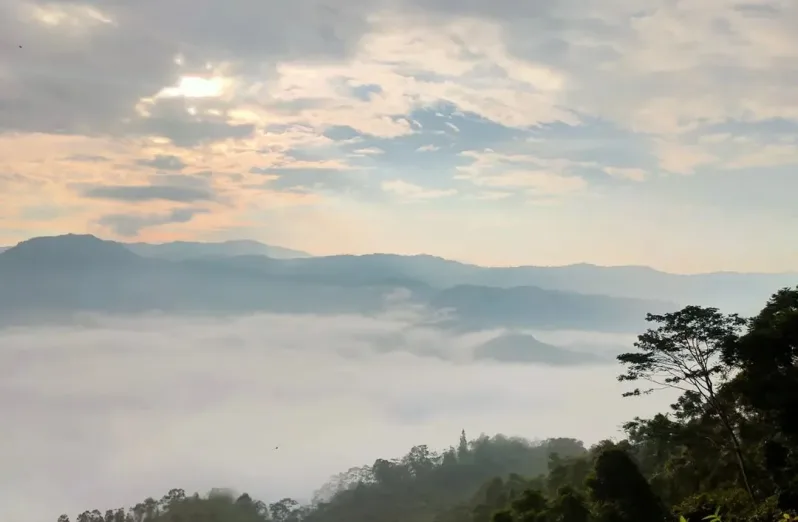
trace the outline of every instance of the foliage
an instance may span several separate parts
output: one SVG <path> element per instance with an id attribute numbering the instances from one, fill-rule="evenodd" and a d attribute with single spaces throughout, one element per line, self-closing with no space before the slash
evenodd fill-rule
<path id="1" fill-rule="evenodd" d="M 625 423 L 625 440 L 600 442 L 588 449 L 575 439 L 551 439 L 536 443 L 500 435 L 469 440 L 463 432 L 457 444 L 439 453 L 419 444 L 400 459 L 379 459 L 371 465 L 353 468 L 336 476 L 318 490 L 311 505 L 305 507 L 288 498 L 269 504 L 218 490 L 203 497 L 174 489 L 158 501 L 148 499 L 127 510 L 88 511 L 76 517 L 76 522 L 608 522 L 708 521 L 713 522 L 798 522 L 798 292 L 798 288 L 779 290 L 750 321 L 709 308 L 689 306 L 675 313 L 647 316 L 652 328 L 639 336 L 635 351 L 618 357 L 625 370 L 620 381 L 648 381 L 653 387 L 626 393 L 633 396 L 667 386 L 682 393 L 669 411 Z M 69 522 L 65 514 L 58 522 Z"/>

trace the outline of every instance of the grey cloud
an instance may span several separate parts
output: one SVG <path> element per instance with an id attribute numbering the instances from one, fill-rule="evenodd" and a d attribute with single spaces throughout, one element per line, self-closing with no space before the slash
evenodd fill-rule
<path id="1" fill-rule="evenodd" d="M 364 171 L 352 171 L 329 168 L 252 168 L 251 172 L 256 173 L 280 175 L 278 179 L 268 182 L 269 187 L 282 190 L 302 188 L 312 190 L 325 190 L 341 192 L 349 192 L 367 189 L 366 183 L 368 179 L 368 173 Z"/>
<path id="2" fill-rule="evenodd" d="M 170 155 L 157 155 L 150 159 L 144 159 L 136 161 L 139 165 L 152 167 L 163 170 L 174 170 L 178 171 L 183 169 L 186 165 L 180 158 Z"/>
<path id="3" fill-rule="evenodd" d="M 471 15 L 501 20 L 508 20 L 520 18 L 525 18 L 533 20 L 545 17 L 552 17 L 552 13 L 558 10 L 565 10 L 568 4 L 576 4 L 575 0 L 565 0 L 554 5 L 548 2 L 525 2 L 521 3 L 514 0 L 498 0 L 491 2 L 486 2 L 479 0 L 410 0 L 403 3 L 413 6 L 422 7 L 428 12 L 449 15 L 457 14 L 462 15 Z"/>
<path id="4" fill-rule="evenodd" d="M 56 29 L 33 19 L 33 4 L 19 0 L 7 0 L 0 5 L 0 33 L 4 47 L 13 49 L 4 53 L 5 69 L 0 84 L 0 131 L 58 132 L 91 134 L 130 132 L 129 120 L 135 126 L 140 119 L 134 110 L 137 102 L 176 82 L 180 75 L 203 71 L 206 63 L 224 61 L 232 63 L 240 72 L 250 72 L 264 78 L 279 59 L 340 57 L 349 54 L 367 27 L 366 19 L 371 2 L 360 0 L 270 2 L 202 0 L 198 3 L 185 0 L 90 2 L 79 4 L 57 1 L 46 4 L 47 9 L 65 9 L 80 22 L 70 27 Z M 81 6 L 92 6 L 113 22 L 85 24 L 89 20 Z M 219 123 L 203 129 L 213 137 L 219 137 Z M 198 141 L 195 130 L 189 133 L 195 138 L 178 141 L 186 145 Z M 165 121 L 150 123 L 150 128 L 170 127 Z M 178 54 L 183 56 L 183 66 L 174 61 Z M 182 127 L 171 131 L 188 131 Z"/>
<path id="5" fill-rule="evenodd" d="M 772 17 L 778 15 L 779 11 L 777 7 L 768 4 L 748 3 L 742 2 L 734 5 L 734 9 L 753 17 Z"/>
<path id="6" fill-rule="evenodd" d="M 181 187 L 188 187 L 203 188 L 210 191 L 210 182 L 213 176 L 212 172 L 208 171 L 202 171 L 189 174 L 181 173 L 182 174 L 172 173 L 155 173 L 149 177 L 150 182 L 154 184 L 160 184 Z"/>
<path id="7" fill-rule="evenodd" d="M 179 208 L 164 214 L 112 214 L 101 217 L 97 222 L 100 226 L 108 228 L 118 235 L 125 237 L 136 237 L 142 229 L 173 223 L 186 223 L 190 221 L 198 214 L 208 213 L 208 209 L 196 208 Z"/>
<path id="8" fill-rule="evenodd" d="M 32 19 L 32 4 L 16 0 L 9 0 L 0 5 L 0 32 L 5 42 L 23 45 L 4 54 L 7 72 L 0 81 L 0 131 L 81 132 L 88 134 L 111 131 L 119 127 L 123 118 L 135 118 L 134 106 L 139 99 L 157 92 L 163 85 L 172 83 L 177 77 L 173 57 L 177 49 L 175 43 L 168 44 L 136 33 L 133 27 L 122 24 L 118 28 L 103 23 L 84 34 L 67 34 Z M 129 7 L 117 3 L 109 14 L 123 20 L 135 15 Z M 71 8 L 68 4 L 53 3 L 48 6 Z"/>
<path id="9" fill-rule="evenodd" d="M 761 65 L 754 75 L 750 69 L 731 70 L 736 81 L 726 81 L 731 65 L 740 61 L 733 42 L 746 40 L 751 27 L 731 24 L 730 12 L 766 20 L 785 35 L 798 23 L 798 10 L 790 2 L 742 2 L 735 8 L 726 2 L 718 2 L 717 23 L 710 28 L 698 25 L 685 33 L 698 35 L 696 40 L 684 44 L 696 65 L 659 75 L 641 73 L 623 59 L 629 50 L 650 49 L 654 61 L 662 50 L 654 48 L 644 38 L 646 31 L 632 23 L 654 13 L 665 12 L 663 24 L 683 22 L 666 12 L 676 3 L 662 0 L 644 6 L 632 0 L 521 2 L 514 0 L 304 0 L 277 2 L 198 0 L 145 0 L 87 1 L 114 22 L 85 29 L 48 27 L 31 19 L 31 3 L 20 0 L 5 0 L 0 6 L 0 36 L 10 50 L 4 53 L 4 72 L 0 80 L 0 132 L 30 131 L 93 134 L 152 134 L 168 136 L 176 145 L 187 147 L 225 138 L 248 136 L 254 129 L 249 125 L 230 125 L 224 116 L 225 102 L 214 102 L 221 115 L 188 116 L 184 100 L 160 100 L 149 117 L 142 117 L 134 111 L 137 102 L 176 82 L 181 75 L 206 72 L 206 63 L 227 62 L 232 73 L 267 82 L 277 62 L 300 59 L 305 63 L 348 57 L 369 27 L 369 15 L 387 7 L 429 26 L 465 16 L 499 23 L 504 42 L 512 54 L 535 63 L 549 65 L 571 79 L 559 102 L 584 114 L 628 123 L 653 100 L 665 95 L 693 100 L 697 94 L 716 91 L 726 104 L 719 109 L 737 117 L 759 105 L 794 107 L 792 80 L 776 62 Z M 287 110 L 323 104 L 320 100 L 274 102 Z M 72 1 L 47 2 L 47 8 L 77 9 Z M 726 42 L 727 55 L 721 55 L 714 46 Z M 367 97 L 368 86 L 354 92 L 354 96 Z M 753 89 L 766 94 L 749 102 Z M 677 15 L 690 17 L 689 10 L 679 8 Z M 208 105 L 208 101 L 192 100 L 191 104 Z M 175 56 L 183 56 L 183 65 L 176 64 Z M 651 92 L 651 83 L 661 88 Z M 331 129 L 328 136 L 343 130 Z"/>
<path id="10" fill-rule="evenodd" d="M 616 432 L 621 421 L 666 407 L 672 397 L 657 395 L 630 402 L 622 399 L 615 366 L 587 368 L 552 368 L 473 361 L 467 355 L 478 338 L 452 336 L 431 328 L 419 329 L 400 319 L 351 316 L 322 317 L 261 315 L 235 318 L 110 317 L 82 316 L 74 327 L 0 330 L 0 376 L 3 386 L 0 402 L 5 428 L 1 430 L 0 519 L 51 522 L 62 512 L 75 514 L 87 508 L 125 505 L 176 487 L 207 492 L 211 487 L 234 487 L 268 501 L 288 496 L 305 498 L 332 474 L 382 457 L 403 455 L 413 444 L 426 443 L 436 449 L 450 445 L 464 428 L 468 434 L 504 432 L 533 438 L 554 435 L 582 437 L 589 443 Z M 378 350 L 384 338 L 395 338 L 401 350 Z M 415 352 L 430 348 L 443 356 L 426 358 Z M 279 444 L 280 452 L 263 451 Z"/>
<path id="11" fill-rule="evenodd" d="M 205 143 L 232 138 L 243 138 L 249 136 L 253 133 L 255 126 L 250 124 L 231 124 L 227 122 L 224 104 L 214 100 L 196 100 L 190 101 L 179 98 L 157 100 L 155 106 L 150 109 L 150 116 L 133 122 L 126 128 L 129 132 L 144 135 L 156 135 L 165 137 L 170 139 L 174 145 L 181 147 L 191 147 Z M 197 116 L 192 115 L 186 110 L 190 107 L 199 108 L 200 112 Z M 210 114 L 206 111 L 210 110 L 221 111 L 221 114 Z"/>
<path id="12" fill-rule="evenodd" d="M 491 18 L 518 29 L 522 41 L 529 41 L 530 27 L 534 27 L 534 53 L 545 59 L 564 45 L 563 29 L 572 15 L 586 10 L 574 0 L 554 3 L 503 1 L 493 2 L 441 0 L 298 0 L 290 2 L 270 2 L 201 0 L 199 4 L 185 0 L 89 2 L 112 20 L 114 24 L 98 24 L 81 34 L 68 35 L 33 21 L 23 0 L 9 0 L 0 7 L 0 32 L 7 41 L 24 45 L 10 54 L 10 74 L 0 78 L 0 131 L 26 131 L 166 135 L 178 146 L 190 147 L 208 141 L 247 136 L 253 131 L 252 125 L 230 125 L 223 116 L 188 116 L 184 100 L 158 100 L 151 116 L 142 118 L 133 111 L 137 101 L 175 83 L 180 75 L 204 72 L 206 63 L 229 62 L 233 72 L 264 80 L 278 61 L 297 59 L 309 61 L 348 56 L 368 27 L 369 14 L 390 7 L 406 14 L 415 11 L 426 24 L 432 14 L 446 18 L 469 15 Z M 318 100 L 299 100 L 283 107 L 292 110 L 322 102 Z M 377 86 L 356 87 L 354 96 L 368 96 Z M 75 9 L 69 2 L 52 2 L 47 5 Z M 176 55 L 183 56 L 183 66 L 174 62 Z M 581 21 L 590 19 L 590 13 L 578 16 Z M 212 102 L 192 99 L 193 105 Z M 223 115 L 225 103 L 216 102 Z"/>
<path id="13" fill-rule="evenodd" d="M 320 151 L 312 149 L 290 148 L 284 152 L 285 155 L 297 161 L 308 161 L 308 162 L 324 160 L 325 159 L 329 159 L 329 153 L 324 153 Z"/>
<path id="14" fill-rule="evenodd" d="M 81 194 L 85 197 L 96 199 L 105 199 L 134 202 L 161 200 L 180 202 L 210 201 L 214 199 L 214 194 L 205 188 L 183 187 L 167 185 L 118 186 L 100 186 L 88 189 Z"/>

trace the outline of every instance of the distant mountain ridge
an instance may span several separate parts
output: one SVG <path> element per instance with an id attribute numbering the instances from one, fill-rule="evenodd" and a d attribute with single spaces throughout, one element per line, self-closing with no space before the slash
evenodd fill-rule
<path id="1" fill-rule="evenodd" d="M 445 312 L 436 325 L 463 330 L 502 328 L 584 329 L 628 332 L 640 329 L 645 313 L 672 310 L 676 305 L 658 299 L 634 299 L 547 289 L 534 286 L 503 287 L 461 283 L 449 277 L 458 269 L 463 277 L 480 268 L 430 257 L 407 257 L 386 255 L 277 259 L 258 255 L 210 256 L 170 259 L 141 256 L 125 245 L 85 234 L 30 239 L 0 254 L 0 316 L 11 322 L 14 318 L 89 311 L 126 313 L 158 310 L 171 313 L 216 313 L 231 314 L 264 311 L 282 313 L 343 314 L 375 314 L 397 305 L 386 298 L 401 289 L 407 304 L 421 305 L 437 316 Z"/>
<path id="2" fill-rule="evenodd" d="M 117 243 L 143 257 L 159 258 L 177 260 L 197 258 L 212 256 L 229 257 L 244 255 L 254 255 L 265 256 L 277 259 L 287 259 L 312 257 L 309 253 L 284 247 L 266 244 L 252 240 L 231 240 L 220 242 L 194 242 L 178 241 L 163 243 L 144 243 L 140 242 L 132 243 Z M 69 237 L 78 238 L 90 235 L 80 234 L 67 234 L 62 236 L 49 236 L 53 237 Z M 1 253 L 14 247 L 8 246 L 0 246 Z M 46 238 L 32 238 L 20 243 L 24 243 L 36 239 L 47 239 Z"/>
<path id="3" fill-rule="evenodd" d="M 31 238 L 5 250 L 0 258 L 4 264 L 15 263 L 24 264 L 29 268 L 50 265 L 58 266 L 107 264 L 113 266 L 135 262 L 137 256 L 119 243 L 101 240 L 91 235 L 67 234 L 59 236 Z"/>
<path id="4" fill-rule="evenodd" d="M 140 256 L 177 260 L 182 260 L 210 256 L 232 257 L 243 255 L 257 255 L 270 257 L 276 259 L 287 259 L 311 257 L 310 253 L 267 244 L 251 240 L 231 240 L 222 242 L 192 242 L 178 241 L 158 244 L 142 243 L 123 243 L 124 246 Z"/>
<path id="5" fill-rule="evenodd" d="M 373 277 L 417 280 L 437 288 L 446 288 L 463 285 L 504 288 L 522 287 L 536 287 L 540 289 L 640 299 L 659 299 L 684 304 L 697 304 L 717 307 L 750 314 L 777 289 L 798 284 L 798 274 L 785 273 L 779 274 L 722 272 L 692 275 L 671 274 L 648 267 L 604 267 L 586 264 L 546 267 L 530 266 L 508 267 L 484 267 L 462 263 L 428 255 L 403 256 L 392 254 L 370 254 L 366 255 L 341 255 L 294 260 L 281 269 L 291 271 L 365 280 Z"/>
<path id="6" fill-rule="evenodd" d="M 384 292 L 391 288 L 407 289 L 416 298 L 436 308 L 455 307 L 464 319 L 467 315 L 474 324 L 523 324 L 529 320 L 525 315 L 532 304 L 547 301 L 558 306 L 536 308 L 537 324 L 545 317 L 557 324 L 574 326 L 567 318 L 582 314 L 584 328 L 608 320 L 621 308 L 628 310 L 649 306 L 645 312 L 663 309 L 664 302 L 673 307 L 688 304 L 716 306 L 724 310 L 748 314 L 779 287 L 798 285 L 797 274 L 716 273 L 689 275 L 670 274 L 646 267 L 602 267 L 586 264 L 552 267 L 479 267 L 428 255 L 405 256 L 392 254 L 344 255 L 312 257 L 306 253 L 251 241 L 231 241 L 220 243 L 175 242 L 156 245 L 141 243 L 128 244 L 102 240 L 93 236 L 70 234 L 47 238 L 34 238 L 0 253 L 0 261 L 23 257 L 17 269 L 27 272 L 52 258 L 54 271 L 72 263 L 96 267 L 130 265 L 159 273 L 181 270 L 205 281 L 186 284 L 207 288 L 225 279 L 227 295 L 233 280 L 238 286 L 249 277 L 262 285 L 301 285 L 303 290 L 325 291 L 325 309 L 335 309 L 333 294 L 348 288 L 351 293 L 340 297 L 344 303 L 357 293 Z M 598 320 L 603 313 L 599 303 L 615 303 L 606 319 Z M 235 295 L 229 295 L 230 307 L 241 308 Z M 375 295 L 363 301 L 379 307 Z M 198 305 L 187 297 L 181 307 Z M 298 300 L 290 295 L 285 297 L 286 304 Z M 251 296 L 250 303 L 267 300 Z M 158 265 L 157 261 L 171 261 L 171 265 Z M 561 307 L 567 307 L 571 310 L 563 315 Z"/>

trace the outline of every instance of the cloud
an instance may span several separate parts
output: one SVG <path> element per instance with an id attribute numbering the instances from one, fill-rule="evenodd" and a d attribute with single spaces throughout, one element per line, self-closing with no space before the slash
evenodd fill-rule
<path id="1" fill-rule="evenodd" d="M 377 147 L 368 147 L 354 150 L 352 154 L 359 155 L 379 155 L 384 153 L 384 150 Z"/>
<path id="2" fill-rule="evenodd" d="M 306 168 L 298 167 L 262 169 L 264 173 L 276 175 L 276 179 L 267 181 L 268 186 L 281 190 L 290 190 L 308 192 L 326 191 L 345 192 L 356 190 L 363 188 L 363 180 L 368 177 L 368 172 L 349 171 L 337 168 L 316 167 Z"/>
<path id="3" fill-rule="evenodd" d="M 392 193 L 400 197 L 413 200 L 436 199 L 453 195 L 457 192 L 453 189 L 441 190 L 429 189 L 398 179 L 386 181 L 381 184 L 384 191 Z"/>
<path id="4" fill-rule="evenodd" d="M 366 27 L 357 1 L 330 10 L 315 0 L 303 1 L 302 5 L 272 7 L 240 4 L 234 11 L 207 1 L 203 7 L 203 16 L 186 14 L 183 3 L 177 0 L 156 9 L 152 6 L 92 3 L 38 5 L 33 3 L 12 0 L 3 4 L 3 35 L 23 47 L 11 59 L 14 74 L 4 77 L 4 94 L 9 102 L 4 111 L 3 125 L 48 132 L 56 128 L 71 131 L 90 124 L 95 130 L 119 131 L 121 120 L 135 116 L 134 108 L 141 99 L 153 96 L 182 76 L 208 72 L 208 63 L 229 63 L 235 60 L 256 64 L 276 58 L 339 57 L 346 54 Z M 44 103 L 41 111 L 31 114 L 29 109 L 32 99 Z M 162 17 L 180 14 L 168 22 Z"/>
<path id="5" fill-rule="evenodd" d="M 459 174 L 454 177 L 458 179 L 467 180 L 480 187 L 520 190 L 533 197 L 544 196 L 559 196 L 583 191 L 588 185 L 585 179 L 576 175 L 568 174 L 568 169 L 573 166 L 574 162 L 559 160 L 549 160 L 531 155 L 497 153 L 491 149 L 483 151 L 464 151 L 461 155 L 472 160 L 471 164 L 458 167 Z"/>
<path id="6" fill-rule="evenodd" d="M 208 209 L 198 208 L 178 208 L 165 213 L 155 214 L 146 213 L 128 214 L 112 214 L 103 216 L 96 222 L 101 226 L 122 237 L 129 238 L 136 237 L 142 229 L 168 224 L 177 223 L 186 223 L 190 221 L 199 214 L 208 213 Z"/>
<path id="7" fill-rule="evenodd" d="M 557 368 L 478 361 L 472 357 L 474 346 L 491 335 L 453 337 L 433 328 L 411 328 L 404 312 L 376 319 L 354 316 L 318 317 L 261 315 L 235 318 L 109 317 L 83 316 L 75 324 L 58 327 L 0 331 L 0 369 L 3 391 L 0 397 L 6 428 L 0 431 L 0 456 L 3 460 L 0 516 L 6 520 L 52 521 L 61 513 L 125 505 L 174 487 L 203 491 L 216 487 L 233 487 L 269 501 L 290 495 L 305 498 L 332 474 L 382 457 L 403 455 L 413 444 L 426 443 L 438 449 L 454 443 L 462 428 L 470 435 L 501 432 L 529 437 L 572 436 L 591 442 L 617 432 L 622 421 L 664 406 L 669 398 L 621 399 L 616 366 Z"/>
<path id="8" fill-rule="evenodd" d="M 140 165 L 152 167 L 163 170 L 172 170 L 179 171 L 183 169 L 186 165 L 179 157 L 171 155 L 157 155 L 153 158 L 149 159 L 142 159 L 137 161 Z"/>
<path id="9" fill-rule="evenodd" d="M 105 186 L 92 188 L 83 192 L 83 196 L 89 198 L 116 200 L 130 202 L 139 202 L 157 200 L 180 202 L 187 202 L 210 201 L 214 199 L 214 195 L 207 190 L 198 188 L 163 185 L 148 185 L 144 186 Z"/>
<path id="10" fill-rule="evenodd" d="M 15 0 L 5 3 L 6 34 L 24 47 L 11 57 L 11 74 L 6 77 L 5 125 L 47 131 L 91 125 L 118 133 L 137 126 L 120 123 L 126 118 L 137 119 L 136 107 L 144 100 L 158 99 L 172 119 L 196 104 L 195 125 L 199 130 L 214 114 L 201 111 L 206 97 L 223 118 L 229 109 L 255 102 L 268 111 L 286 103 L 314 104 L 296 114 L 313 125 L 347 115 L 361 132 L 405 132 L 410 128 L 399 120 L 413 106 L 445 101 L 507 125 L 530 125 L 545 121 L 579 121 L 574 112 L 611 119 L 636 130 L 668 134 L 730 117 L 746 120 L 796 116 L 798 111 L 787 89 L 792 80 L 783 74 L 783 64 L 798 53 L 791 23 L 798 17 L 798 8 L 777 0 L 757 2 L 757 9 L 740 8 L 723 0 L 712 0 L 699 6 L 681 2 L 656 1 L 641 12 L 631 1 L 602 1 L 587 9 L 575 2 L 529 9 L 508 3 L 484 8 L 446 2 L 420 3 L 413 0 L 334 2 L 326 5 L 316 0 L 303 0 L 291 7 L 240 5 L 225 9 L 208 4 L 208 16 L 183 16 L 166 22 L 164 12 L 183 13 L 181 0 L 171 0 L 158 9 L 142 5 L 133 8 L 98 3 L 34 5 Z M 32 118 L 32 99 L 45 103 Z M 31 51 L 60 49 L 57 60 L 54 53 Z M 144 127 L 153 130 L 160 127 L 157 121 Z M 251 20 L 267 20 L 266 27 Z M 214 135 L 222 130 L 203 129 Z M 743 81 L 728 82 L 731 75 Z"/>
<path id="11" fill-rule="evenodd" d="M 616 167 L 609 166 L 604 168 L 604 171 L 610 176 L 617 178 L 635 181 L 643 181 L 647 178 L 647 174 L 643 169 Z"/>
<path id="12" fill-rule="evenodd" d="M 0 6 L 0 33 L 11 49 L 0 71 L 0 166 L 3 188 L 3 237 L 19 241 L 34 231 L 90 231 L 101 216 L 137 212 L 154 215 L 171 211 L 156 200 L 137 201 L 137 208 L 111 209 L 111 200 L 79 198 L 73 186 L 139 187 L 153 171 L 190 175 L 212 171 L 211 189 L 226 199 L 202 218 L 171 227 L 144 227 L 140 239 L 168 238 L 197 239 L 269 229 L 270 237 L 289 237 L 295 220 L 320 223 L 295 246 L 315 251 L 330 235 L 319 216 L 344 213 L 361 245 L 379 237 L 414 237 L 410 250 L 444 243 L 423 223 L 440 219 L 442 204 L 458 223 L 478 215 L 503 226 L 474 238 L 471 260 L 480 252 L 495 251 L 497 257 L 531 263 L 536 251 L 513 238 L 500 211 L 520 216 L 522 206 L 533 202 L 538 222 L 583 221 L 586 198 L 602 201 L 609 231 L 650 219 L 649 206 L 634 203 L 660 198 L 664 214 L 697 200 L 717 206 L 719 227 L 700 238 L 702 244 L 717 243 L 730 219 L 775 223 L 785 238 L 797 232 L 783 216 L 792 211 L 778 195 L 798 187 L 785 174 L 798 165 L 798 103 L 794 95 L 798 54 L 798 4 L 780 0 L 730 1 L 653 0 L 644 6 L 630 0 L 601 0 L 588 6 L 573 0 L 543 3 L 392 0 L 297 0 L 284 5 L 234 0 L 230 2 L 167 0 L 158 3 L 6 0 Z M 706 246 L 702 264 L 719 267 L 715 254 L 761 270 L 794 265 L 797 253 L 752 248 L 744 264 L 731 246 Z M 716 203 L 722 176 L 746 176 L 745 182 L 722 187 L 729 200 L 741 201 L 753 179 L 785 179 L 786 186 L 768 196 L 767 217 L 755 206 Z M 385 198 L 382 186 L 397 181 L 429 190 L 457 192 L 424 206 L 425 220 L 410 220 L 403 198 Z M 697 258 L 693 248 L 676 249 L 684 233 L 674 221 L 657 225 L 675 259 Z M 567 250 L 569 262 L 583 261 L 598 251 L 575 238 Z M 644 233 L 611 248 L 622 265 Z M 312 168 L 341 170 L 343 177 L 300 172 Z M 493 150 L 492 164 L 472 156 Z M 55 210 L 39 211 L 42 198 Z M 651 250 L 648 265 L 662 260 Z M 297 170 L 293 178 L 276 168 Z M 278 218 L 289 207 L 292 220 Z"/>

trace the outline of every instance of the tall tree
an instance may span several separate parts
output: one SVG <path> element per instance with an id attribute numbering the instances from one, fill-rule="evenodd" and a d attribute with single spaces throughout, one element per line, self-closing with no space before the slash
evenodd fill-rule
<path id="1" fill-rule="evenodd" d="M 457 454 L 458 458 L 463 459 L 467 456 L 469 448 L 468 447 L 468 440 L 467 440 L 464 428 L 461 433 L 457 450 Z"/>
<path id="2" fill-rule="evenodd" d="M 728 381 L 732 367 L 725 363 L 724 348 L 738 338 L 747 322 L 736 314 L 727 315 L 714 308 L 688 306 L 679 311 L 662 315 L 648 314 L 646 320 L 657 325 L 639 336 L 635 345 L 637 352 L 625 353 L 618 356 L 618 360 L 627 367 L 627 371 L 618 377 L 619 381 L 647 381 L 660 388 L 680 389 L 683 393 L 677 408 L 683 411 L 716 416 L 722 425 L 735 454 L 743 484 L 750 497 L 754 497 L 740 440 L 732 422 L 728 404 L 720 399 L 718 392 L 720 387 Z M 653 391 L 658 388 L 641 389 L 637 388 L 623 396 L 635 396 Z"/>
<path id="3" fill-rule="evenodd" d="M 738 390 L 751 405 L 769 418 L 784 435 L 798 442 L 798 395 L 795 391 L 798 387 L 798 286 L 794 289 L 783 289 L 774 294 L 760 313 L 752 319 L 745 334 L 729 344 L 725 352 L 727 363 L 739 366 L 742 370 L 735 380 Z"/>
<path id="4" fill-rule="evenodd" d="M 732 383 L 733 389 L 748 407 L 752 408 L 759 417 L 760 423 L 772 427 L 767 443 L 763 447 L 764 466 L 780 490 L 779 503 L 783 509 L 798 509 L 798 287 L 791 289 L 783 289 L 775 293 L 758 315 L 752 319 L 745 334 L 728 344 L 724 355 L 728 363 L 737 366 L 741 370 Z"/>

